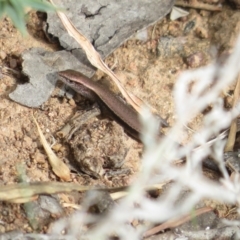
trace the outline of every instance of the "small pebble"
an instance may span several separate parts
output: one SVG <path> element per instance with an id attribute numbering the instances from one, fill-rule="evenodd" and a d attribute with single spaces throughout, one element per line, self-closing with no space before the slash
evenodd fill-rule
<path id="1" fill-rule="evenodd" d="M 46 161 L 45 156 L 41 153 L 40 152 L 36 152 L 33 157 L 36 163 L 40 163 L 39 164 L 47 162 Z"/>
<path id="2" fill-rule="evenodd" d="M 0 50 L 0 57 L 3 61 L 5 59 L 7 55 L 4 51 Z"/>
<path id="3" fill-rule="evenodd" d="M 136 35 L 135 33 L 135 38 L 141 41 L 146 42 L 148 39 L 148 34 L 147 29 L 142 29 L 144 30 L 137 31 Z"/>
<path id="4" fill-rule="evenodd" d="M 17 60 L 12 58 L 11 58 L 9 62 L 10 68 L 14 69 L 15 68 L 17 67 Z"/>
<path id="5" fill-rule="evenodd" d="M 201 66 L 202 62 L 203 64 L 204 57 L 202 52 L 198 52 L 193 54 L 192 54 L 186 58 L 186 62 L 188 66 L 192 68 L 196 68 L 200 66 Z"/>
<path id="6" fill-rule="evenodd" d="M 53 150 L 58 152 L 59 151 L 61 150 L 63 146 L 61 145 L 63 144 L 56 143 L 58 144 L 54 144 L 52 147 Z"/>
<path id="7" fill-rule="evenodd" d="M 69 104 L 72 106 L 76 106 L 76 104 L 73 98 L 72 98 L 70 99 L 69 100 Z"/>
<path id="8" fill-rule="evenodd" d="M 205 28 L 201 27 L 197 27 L 195 30 L 197 36 L 203 39 L 208 39 L 209 38 L 209 34 L 207 30 Z"/>

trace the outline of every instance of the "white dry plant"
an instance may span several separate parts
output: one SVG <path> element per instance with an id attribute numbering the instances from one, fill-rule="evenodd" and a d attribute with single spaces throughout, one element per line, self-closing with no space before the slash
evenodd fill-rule
<path id="1" fill-rule="evenodd" d="M 157 122 L 145 108 L 141 118 L 144 128 L 142 137 L 145 147 L 145 152 L 143 156 L 141 169 L 130 189 L 127 196 L 121 199 L 118 203 L 108 215 L 99 220 L 97 226 L 83 236 L 79 235 L 86 225 L 93 221 L 92 217 L 88 215 L 84 209 L 75 213 L 67 219 L 62 219 L 56 222 L 52 227 L 52 234 L 60 233 L 64 228 L 67 234 L 58 239 L 106 239 L 112 235 L 118 236 L 122 239 L 141 239 L 143 232 L 147 230 L 140 226 L 136 228 L 132 227 L 130 223 L 134 219 L 143 220 L 150 223 L 160 223 L 183 215 L 192 211 L 197 203 L 203 199 L 211 199 L 230 204 L 237 204 L 240 198 L 240 179 L 230 180 L 223 163 L 223 151 L 226 140 L 217 137 L 211 147 L 207 142 L 214 136 L 218 136 L 221 131 L 229 127 L 232 120 L 239 115 L 240 109 L 239 103 L 233 110 L 226 111 L 223 106 L 223 102 L 219 94 L 236 79 L 240 69 L 240 37 L 230 56 L 222 66 L 217 62 L 195 70 L 189 70 L 182 73 L 177 80 L 173 94 L 175 103 L 177 120 L 175 124 L 165 137 L 159 143 L 155 142 Z M 192 135 L 191 139 L 186 145 L 182 146 L 176 144 L 185 130 L 184 128 L 195 116 L 203 111 L 210 103 L 213 109 L 203 117 L 203 123 L 201 129 Z M 211 154 L 218 163 L 223 175 L 220 182 L 213 181 L 203 176 L 201 165 L 202 160 Z M 152 199 L 146 196 L 145 190 L 148 186 L 164 182 L 172 180 L 171 186 L 163 197 Z M 180 168 L 173 165 L 172 162 L 177 159 L 180 159 L 187 155 L 187 161 L 186 165 Z M 189 193 L 180 203 L 176 204 L 183 189 L 190 189 Z M 43 239 L 52 239 L 50 236 L 42 235 Z M 191 85 L 191 91 L 188 90 Z"/>

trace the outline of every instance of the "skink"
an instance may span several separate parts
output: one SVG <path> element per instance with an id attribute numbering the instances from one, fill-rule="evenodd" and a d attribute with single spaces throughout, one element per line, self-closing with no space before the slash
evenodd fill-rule
<path id="1" fill-rule="evenodd" d="M 110 113 L 110 117 L 112 118 L 122 125 L 127 132 L 129 134 L 137 140 L 140 141 L 141 125 L 137 112 L 127 105 L 125 104 L 118 98 L 109 90 L 103 86 L 98 83 L 93 81 L 79 72 L 72 70 L 66 70 L 58 72 L 58 79 L 60 80 L 85 97 L 95 102 L 95 101 L 99 104 L 102 111 L 108 110 L 108 113 Z M 208 168 L 215 171 L 219 171 L 218 167 L 212 160 L 207 159 L 203 161 L 203 165 Z M 165 127 L 167 123 L 166 124 L 162 119 L 162 123 Z"/>
<path id="2" fill-rule="evenodd" d="M 100 108 L 104 108 L 103 110 L 104 112 L 106 107 L 109 113 L 110 111 L 110 117 L 117 121 L 118 123 L 122 125 L 127 132 L 133 137 L 138 140 L 141 132 L 141 124 L 137 112 L 133 109 L 127 105 L 117 97 L 109 90 L 105 87 L 98 83 L 93 81 L 79 72 L 72 70 L 67 70 L 58 72 L 59 78 L 57 78 L 85 97 L 95 102 L 96 101 L 100 106 Z M 165 127 L 167 123 L 162 120 L 162 123 Z"/>

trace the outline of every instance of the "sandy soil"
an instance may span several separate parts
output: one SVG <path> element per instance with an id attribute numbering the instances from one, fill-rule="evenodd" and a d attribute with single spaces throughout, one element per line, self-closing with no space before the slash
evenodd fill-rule
<path id="1" fill-rule="evenodd" d="M 139 40 L 139 34 L 125 43 L 110 56 L 106 59 L 107 63 L 122 80 L 127 89 L 153 106 L 163 118 L 168 117 L 168 121 L 172 126 L 175 118 L 172 91 L 177 77 L 180 72 L 186 69 L 202 66 L 210 62 L 222 52 L 227 52 L 233 45 L 239 32 L 240 14 L 226 5 L 221 12 L 212 12 L 201 10 L 189 9 L 190 15 L 179 20 L 170 21 L 168 16 L 153 26 L 149 27 L 143 35 L 147 33 L 148 38 L 144 41 Z M 69 158 L 69 146 L 56 137 L 56 132 L 74 115 L 76 108 L 76 103 L 72 100 L 68 100 L 64 98 L 59 98 L 57 94 L 53 93 L 51 98 L 39 109 L 30 109 L 10 100 L 7 95 L 22 81 L 12 75 L 6 74 L 6 67 L 18 72 L 21 70 L 21 52 L 33 47 L 40 47 L 53 51 L 58 47 L 49 43 L 41 30 L 42 20 L 32 11 L 28 24 L 29 35 L 24 38 L 12 25 L 8 19 L 1 19 L 0 24 L 0 115 L 1 120 L 0 129 L 0 176 L 1 184 L 5 185 L 19 182 L 19 178 L 21 174 L 21 168 L 25 169 L 28 181 L 59 181 L 50 168 L 47 157 L 41 145 L 36 127 L 31 116 L 32 112 L 49 142 L 53 142 L 53 135 L 58 143 L 57 156 L 64 158 Z M 0 233 L 15 229 L 20 229 L 26 232 L 33 231 L 28 219 L 21 204 L 16 204 L 0 202 Z M 139 166 L 139 154 L 142 145 L 132 140 L 133 152 L 125 164 L 132 169 L 133 175 L 122 177 L 122 184 L 130 183 Z M 108 179 L 96 180 L 84 174 L 77 174 L 73 172 L 71 176 L 72 181 L 84 185 L 92 185 L 103 184 L 109 186 L 117 186 L 116 179 Z M 190 123 L 189 128 L 197 129 L 201 121 L 201 115 Z M 77 203 L 76 198 L 65 195 L 60 195 L 61 201 Z M 97 72 L 95 79 L 103 78 L 103 73 Z M 108 76 L 103 82 L 109 85 Z M 63 215 L 68 214 L 71 210 L 67 209 Z M 45 231 L 47 227 L 42 227 L 40 231 Z M 163 44 L 166 39 L 169 45 Z M 116 92 L 116 87 L 110 87 Z M 50 216 L 54 219 L 60 216 Z"/>

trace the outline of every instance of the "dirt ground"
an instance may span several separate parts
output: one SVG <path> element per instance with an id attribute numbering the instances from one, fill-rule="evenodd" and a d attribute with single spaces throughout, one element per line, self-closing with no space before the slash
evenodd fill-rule
<path id="1" fill-rule="evenodd" d="M 178 75 L 182 70 L 203 66 L 212 61 L 222 53 L 230 51 L 240 30 L 240 12 L 225 4 L 222 11 L 218 12 L 204 10 L 188 9 L 189 15 L 178 20 L 170 21 L 168 16 L 159 22 L 138 34 L 124 44 L 106 59 L 106 63 L 120 78 L 127 89 L 153 106 L 163 118 L 167 118 L 170 125 L 174 123 L 175 118 L 172 91 Z M 72 117 L 76 110 L 76 98 L 72 100 L 58 96 L 57 89 L 49 100 L 39 109 L 31 109 L 10 100 L 8 95 L 16 86 L 23 83 L 15 74 L 21 72 L 21 53 L 33 47 L 40 47 L 54 52 L 58 47 L 49 43 L 41 30 L 42 26 L 42 20 L 35 12 L 31 12 L 28 22 L 29 35 L 24 37 L 14 28 L 9 20 L 5 18 L 0 21 L 0 116 L 1 120 L 0 129 L 0 184 L 7 185 L 19 182 L 22 169 L 24 169 L 28 182 L 59 181 L 49 165 L 46 154 L 39 139 L 39 134 L 31 116 L 33 113 L 49 143 L 57 142 L 56 152 L 58 156 L 70 162 L 71 155 L 69 145 L 57 138 L 56 133 Z M 84 185 L 95 185 L 116 186 L 129 184 L 138 170 L 139 166 L 142 145 L 126 136 L 132 148 L 126 158 L 124 166 L 131 169 L 131 175 L 115 176 L 109 178 L 95 179 L 85 174 L 72 171 L 71 175 L 71 181 Z M 0 233 L 15 229 L 21 230 L 25 232 L 31 232 L 35 230 L 25 212 L 23 204 L 0 202 Z M 82 196 L 60 194 L 61 203 L 78 203 Z M 71 208 L 64 208 L 64 214 L 51 214 L 50 222 L 73 211 Z M 201 115 L 187 126 L 196 130 L 201 122 Z M 100 71 L 93 78 L 100 79 L 104 78 L 103 83 L 109 85 L 109 78 L 104 76 Z M 38 231 L 43 232 L 47 230 L 48 222 L 41 225 Z M 139 38 L 146 35 L 147 39 L 143 41 Z M 112 90 L 117 91 L 115 86 L 111 86 Z M 186 129 L 186 135 L 191 131 Z"/>

